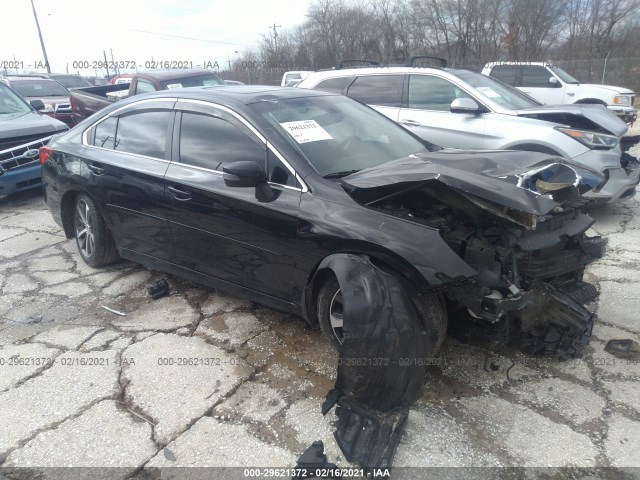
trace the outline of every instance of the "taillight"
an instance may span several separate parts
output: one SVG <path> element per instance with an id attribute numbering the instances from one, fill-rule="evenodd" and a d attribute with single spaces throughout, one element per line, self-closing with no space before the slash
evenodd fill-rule
<path id="1" fill-rule="evenodd" d="M 54 150 L 50 147 L 48 146 L 44 146 L 39 148 L 39 155 L 40 165 L 44 165 L 48 158 Z"/>

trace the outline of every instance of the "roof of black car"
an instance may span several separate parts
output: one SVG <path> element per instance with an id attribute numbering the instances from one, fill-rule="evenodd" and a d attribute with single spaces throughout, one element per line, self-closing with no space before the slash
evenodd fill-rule
<path id="1" fill-rule="evenodd" d="M 225 104 L 230 103 L 245 105 L 258 102 L 279 99 L 322 96 L 335 96 L 336 94 L 329 92 L 289 87 L 274 86 L 252 85 L 236 86 L 220 85 L 218 86 L 192 87 L 160 91 L 144 95 L 144 98 L 151 98 L 160 96 L 164 97 L 183 98 L 195 99 Z M 142 98 L 142 96 L 129 97 L 132 98 Z"/>

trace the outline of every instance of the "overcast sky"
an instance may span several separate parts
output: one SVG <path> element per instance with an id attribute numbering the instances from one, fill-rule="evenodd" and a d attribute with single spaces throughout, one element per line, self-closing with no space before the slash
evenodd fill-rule
<path id="1" fill-rule="evenodd" d="M 240 52 L 255 48 L 261 34 L 270 34 L 269 25 L 275 23 L 285 29 L 303 22 L 307 8 L 312 0 L 115 0 L 34 0 L 52 72 L 77 72 L 73 62 L 92 62 L 103 59 L 103 49 L 111 60 L 110 48 L 116 60 L 137 62 L 139 70 L 145 68 L 140 66 L 149 60 L 190 61 L 194 66 L 207 62 L 219 64 L 221 69 L 226 68 L 228 58 L 232 59 Z M 0 29 L 0 62 L 16 60 L 23 63 L 25 69 L 34 68 L 35 63 L 44 61 L 29 0 L 8 0 L 3 8 L 3 20 Z M 93 73 L 93 65 L 81 74 Z M 105 75 L 104 68 L 97 73 Z"/>

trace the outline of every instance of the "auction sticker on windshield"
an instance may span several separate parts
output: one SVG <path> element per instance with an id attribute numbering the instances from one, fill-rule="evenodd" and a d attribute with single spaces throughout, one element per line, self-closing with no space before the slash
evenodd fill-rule
<path id="1" fill-rule="evenodd" d="M 296 121 L 281 123 L 280 125 L 300 144 L 310 142 L 334 139 L 331 135 L 314 120 L 303 120 L 301 121 Z"/>

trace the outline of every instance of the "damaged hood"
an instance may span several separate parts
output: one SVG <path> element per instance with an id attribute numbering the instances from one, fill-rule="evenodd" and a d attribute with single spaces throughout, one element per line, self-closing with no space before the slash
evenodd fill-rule
<path id="1" fill-rule="evenodd" d="M 512 210 L 530 215 L 545 215 L 559 205 L 575 199 L 600 184 L 605 178 L 598 173 L 561 158 L 535 152 L 446 150 L 440 152 L 419 154 L 364 170 L 342 178 L 340 183 L 356 201 L 368 204 L 426 182 L 440 182 L 457 191 L 479 206 L 496 214 Z M 512 215 L 500 215 L 531 228 L 535 227 L 535 222 L 515 220 Z"/>
<path id="2" fill-rule="evenodd" d="M 515 115 L 524 117 L 533 118 L 564 124 L 570 127 L 577 128 L 571 120 L 571 117 L 583 117 L 597 126 L 620 138 L 628 129 L 626 123 L 609 111 L 605 106 L 597 104 L 564 104 L 562 105 L 548 105 L 527 109 L 514 111 Z"/>

